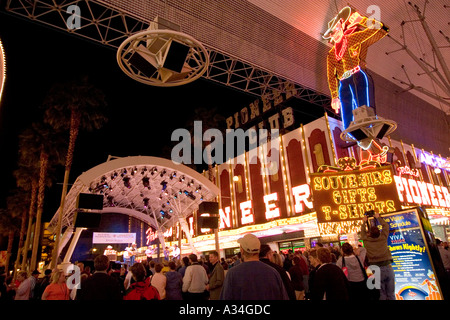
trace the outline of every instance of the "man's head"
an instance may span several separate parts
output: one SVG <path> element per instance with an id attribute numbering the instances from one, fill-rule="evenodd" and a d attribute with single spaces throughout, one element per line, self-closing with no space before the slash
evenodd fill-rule
<path id="1" fill-rule="evenodd" d="M 213 265 L 217 263 L 219 260 L 219 255 L 217 251 L 213 251 L 211 252 L 210 252 L 209 256 L 209 260 Z"/>
<path id="2" fill-rule="evenodd" d="M 146 272 L 145 268 L 142 263 L 135 263 L 130 269 L 131 272 L 135 281 L 140 282 L 145 280 Z"/>
<path id="3" fill-rule="evenodd" d="M 252 234 L 246 234 L 245 236 L 237 240 L 237 241 L 240 245 L 240 251 L 242 254 L 244 261 L 250 258 L 251 259 L 255 258 L 259 259 L 260 246 L 261 246 L 260 240 L 254 235 Z"/>
<path id="4" fill-rule="evenodd" d="M 105 255 L 98 255 L 94 260 L 94 267 L 96 271 L 105 271 L 108 269 L 109 265 L 109 258 Z"/>
<path id="5" fill-rule="evenodd" d="M 318 249 L 314 248 L 309 252 L 309 254 L 308 259 L 311 265 L 315 267 L 321 264 L 319 258 L 318 260 L 318 255 L 317 253 Z"/>
<path id="6" fill-rule="evenodd" d="M 369 230 L 369 236 L 373 238 L 378 238 L 380 235 L 380 231 L 378 227 L 376 226 L 371 226 Z"/>
<path id="7" fill-rule="evenodd" d="M 198 262 L 198 260 L 197 255 L 193 254 L 190 254 L 189 257 L 190 262 L 193 263 Z"/>
<path id="8" fill-rule="evenodd" d="M 261 259 L 267 259 L 273 262 L 273 255 L 274 253 L 270 247 L 270 246 L 266 244 L 262 244 L 260 248 L 259 257 Z"/>
<path id="9" fill-rule="evenodd" d="M 20 271 L 17 275 L 17 280 L 21 282 L 25 280 L 26 278 L 27 280 L 28 274 L 26 271 Z"/>
<path id="10" fill-rule="evenodd" d="M 317 250 L 317 257 L 319 261 L 323 264 L 326 263 L 331 263 L 332 261 L 331 251 L 326 248 L 322 247 Z"/>

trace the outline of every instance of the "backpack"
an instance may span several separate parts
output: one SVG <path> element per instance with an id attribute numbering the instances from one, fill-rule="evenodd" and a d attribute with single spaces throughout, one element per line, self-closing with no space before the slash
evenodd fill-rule
<path id="1" fill-rule="evenodd" d="M 138 282 L 132 284 L 127 292 L 124 297 L 124 300 L 160 300 L 160 298 L 158 290 L 153 286 L 147 282 Z"/>

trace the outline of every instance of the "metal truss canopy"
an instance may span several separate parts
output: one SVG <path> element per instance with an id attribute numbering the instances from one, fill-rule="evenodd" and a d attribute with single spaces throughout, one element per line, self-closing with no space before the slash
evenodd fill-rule
<path id="1" fill-rule="evenodd" d="M 76 204 L 79 193 L 103 194 L 104 198 L 102 212 L 117 212 L 134 217 L 148 224 L 157 230 L 163 232 L 178 222 L 183 223 L 188 215 L 192 214 L 203 201 L 213 201 L 219 192 L 218 188 L 204 176 L 183 165 L 174 163 L 170 160 L 153 157 L 138 156 L 113 159 L 89 170 L 78 177 L 66 197 L 65 206 L 63 211 L 62 226 L 70 228 L 74 226 L 74 217 L 77 210 Z M 58 217 L 58 211 L 50 222 L 48 229 L 53 233 L 57 225 Z"/>
<path id="2" fill-rule="evenodd" d="M 64 1 L 57 3 L 52 0 L 32 0 L 26 1 L 8 0 L 6 10 L 11 13 L 16 14 L 90 40 L 112 48 L 119 48 L 123 41 L 137 33 L 148 29 L 151 22 L 119 9 L 104 1 Z M 330 101 L 329 97 L 303 85 L 295 82 L 266 69 L 234 56 L 228 53 L 203 43 L 209 55 L 210 63 L 203 77 L 207 79 L 259 97 L 265 96 L 271 99 L 273 95 L 286 94 L 286 88 L 295 88 L 295 97 L 321 107 L 329 109 Z M 79 19 L 79 28 L 69 28 L 68 22 L 74 19 Z M 74 5 L 78 6 L 80 14 L 79 16 L 68 8 Z"/>

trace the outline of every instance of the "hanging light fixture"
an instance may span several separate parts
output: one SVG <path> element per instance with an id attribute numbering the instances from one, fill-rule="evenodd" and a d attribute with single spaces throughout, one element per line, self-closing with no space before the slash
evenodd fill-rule
<path id="1" fill-rule="evenodd" d="M 136 33 L 125 40 L 118 49 L 117 54 L 117 61 L 123 72 L 133 79 L 142 83 L 155 86 L 166 87 L 183 85 L 191 82 L 202 76 L 207 70 L 209 63 L 209 57 L 208 52 L 201 43 L 192 37 L 180 31 L 181 27 L 173 23 L 160 17 L 156 17 L 147 30 Z"/>

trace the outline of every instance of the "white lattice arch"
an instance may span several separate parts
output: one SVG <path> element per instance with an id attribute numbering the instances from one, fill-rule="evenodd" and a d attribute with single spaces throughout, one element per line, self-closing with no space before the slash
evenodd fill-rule
<path id="1" fill-rule="evenodd" d="M 154 227 L 160 234 L 178 222 L 188 237 L 188 241 L 193 249 L 192 241 L 185 218 L 195 210 L 202 201 L 214 201 L 219 192 L 218 187 L 198 172 L 184 165 L 175 163 L 170 160 L 156 157 L 142 156 L 131 156 L 107 161 L 85 172 L 78 177 L 68 193 L 66 197 L 62 220 L 62 227 L 73 231 L 75 214 L 77 210 L 77 197 L 81 193 L 104 194 L 103 211 L 91 211 L 106 213 L 111 212 L 124 214 L 138 219 Z M 55 232 L 58 220 L 59 208 L 47 228 L 51 232 Z"/>

